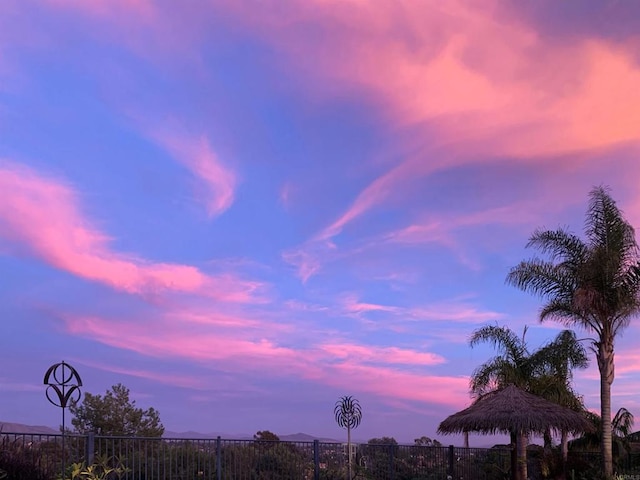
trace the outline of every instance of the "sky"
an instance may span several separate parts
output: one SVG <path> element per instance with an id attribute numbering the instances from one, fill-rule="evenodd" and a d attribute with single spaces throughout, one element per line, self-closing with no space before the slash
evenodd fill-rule
<path id="1" fill-rule="evenodd" d="M 404 443 L 424 435 L 454 444 L 458 439 L 435 435 L 438 422 L 470 404 L 468 384 L 472 371 L 496 353 L 488 346 L 468 347 L 470 333 L 487 324 L 508 326 L 537 348 L 560 333 L 560 324 L 538 322 L 539 300 L 504 283 L 509 269 L 536 253 L 524 247 L 535 229 L 564 227 L 581 234 L 590 189 L 605 184 L 631 224 L 640 228 L 640 3 L 619 1 L 555 2 L 368 0 L 192 0 L 5 0 L 0 3 L 0 318 L 0 420 L 57 427 L 62 411 L 46 401 L 43 375 L 50 365 L 64 360 L 79 371 L 85 393 L 102 394 L 114 384 L 125 384 L 139 407 L 156 407 L 167 430 L 253 434 L 259 430 L 340 438 L 346 436 L 333 419 L 333 404 L 344 394 L 358 398 L 364 414 L 355 439 L 391 436 Z M 623 406 L 640 416 L 639 318 L 634 320 L 616 344 L 616 375 L 612 397 L 614 411 Z M 599 411 L 599 378 L 594 358 L 589 368 L 575 373 L 575 387 L 591 410 Z M 471 446 L 483 444 L 482 437 L 472 436 Z"/>

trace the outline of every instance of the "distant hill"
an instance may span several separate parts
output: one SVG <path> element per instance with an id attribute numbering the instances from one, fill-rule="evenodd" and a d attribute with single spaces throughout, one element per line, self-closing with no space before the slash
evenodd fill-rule
<path id="1" fill-rule="evenodd" d="M 46 426 L 39 426 L 27 425 L 18 423 L 6 422 L 0 421 L 0 432 L 6 433 L 10 433 L 37 434 L 49 435 L 50 434 L 59 434 L 60 431 L 50 427 Z"/>
<path id="2" fill-rule="evenodd" d="M 174 439 L 178 438 L 191 439 L 216 439 L 219 435 L 222 439 L 231 440 L 253 440 L 253 435 L 245 434 L 232 434 L 220 432 L 203 433 L 192 431 L 179 432 L 165 431 L 164 438 L 170 438 Z M 59 434 L 60 431 L 47 426 L 38 426 L 9 422 L 0 421 L 0 433 L 15 433 L 41 435 Z M 278 435 L 282 441 L 303 442 L 312 442 L 315 440 L 326 443 L 339 443 L 342 441 L 334 439 L 317 437 L 303 433 L 294 433 L 296 434 Z"/>
<path id="3" fill-rule="evenodd" d="M 219 432 L 203 433 L 192 431 L 179 432 L 169 431 L 165 431 L 163 437 L 163 438 L 180 439 L 216 439 L 219 435 L 221 439 L 240 440 L 252 440 L 254 436 L 246 434 L 232 434 Z"/>
<path id="4" fill-rule="evenodd" d="M 165 431 L 164 438 L 206 439 L 215 439 L 220 435 L 221 439 L 232 440 L 253 440 L 253 435 L 245 434 L 232 434 L 219 432 L 215 432 L 204 434 L 199 432 L 191 431 L 181 432 Z M 279 435 L 277 436 L 283 441 L 300 442 L 312 442 L 315 440 L 326 443 L 340 443 L 340 441 L 335 439 L 317 437 L 303 433 L 295 433 L 297 434 Z"/>
<path id="5" fill-rule="evenodd" d="M 312 442 L 317 439 L 319 442 L 328 443 L 343 443 L 339 440 L 327 438 L 316 437 L 303 433 L 297 433 L 295 434 L 283 435 L 279 435 L 280 440 L 284 441 L 305 442 Z"/>

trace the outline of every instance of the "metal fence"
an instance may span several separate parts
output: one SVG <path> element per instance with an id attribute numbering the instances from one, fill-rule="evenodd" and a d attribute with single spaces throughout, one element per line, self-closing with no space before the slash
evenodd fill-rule
<path id="1" fill-rule="evenodd" d="M 63 451 L 62 435 L 36 435 L 1 433 L 0 438 L 0 468 L 7 470 L 11 480 L 55 480 L 61 477 L 63 461 L 67 467 L 65 478 L 69 478 L 69 467 L 74 463 L 91 463 L 105 457 L 112 462 L 119 460 L 128 469 L 122 480 L 341 480 L 346 478 L 348 455 L 346 445 L 337 443 L 210 439 L 114 437 L 91 435 L 65 435 Z M 352 457 L 354 480 L 443 480 L 449 478 L 457 480 L 502 480 L 510 477 L 511 450 L 504 448 L 479 449 L 473 448 L 361 444 L 352 449 Z M 569 465 L 578 470 L 575 479 L 588 478 L 599 466 L 599 454 L 572 454 Z M 618 464 L 618 473 L 625 474 L 630 478 L 640 473 L 640 456 L 629 455 L 625 461 Z M 541 455 L 530 454 L 529 470 L 531 479 L 544 479 L 548 473 L 544 471 Z"/>

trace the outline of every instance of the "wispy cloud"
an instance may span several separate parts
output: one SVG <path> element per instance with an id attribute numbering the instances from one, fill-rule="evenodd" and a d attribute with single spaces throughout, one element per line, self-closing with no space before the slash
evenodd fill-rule
<path id="1" fill-rule="evenodd" d="M 237 174 L 222 162 L 212 148 L 206 136 L 202 135 L 177 134 L 178 129 L 174 128 L 170 131 L 158 128 L 151 131 L 150 135 L 157 143 L 167 150 L 173 157 L 187 168 L 199 181 L 202 187 L 199 191 L 200 200 L 205 206 L 209 216 L 219 215 L 230 207 L 234 200 L 237 183 Z"/>
<path id="2" fill-rule="evenodd" d="M 194 266 L 168 263 L 155 263 L 130 254 L 119 253 L 110 248 L 110 238 L 96 227 L 81 211 L 78 196 L 72 187 L 59 180 L 38 173 L 28 167 L 5 161 L 0 166 L 0 187 L 4 193 L 0 206 L 0 222 L 3 228 L 0 234 L 17 248 L 28 251 L 52 265 L 80 277 L 105 284 L 115 289 L 137 294 L 152 295 L 165 291 L 186 292 L 198 292 L 221 300 L 242 302 L 250 300 L 261 283 L 237 279 L 231 274 L 223 274 L 217 277 L 207 275 Z"/>
<path id="3" fill-rule="evenodd" d="M 428 5 L 404 2 L 402 8 L 393 8 L 390 2 L 370 3 L 298 2 L 283 15 L 258 14 L 241 3 L 235 7 L 240 22 L 246 22 L 288 55 L 293 64 L 324 79 L 325 83 L 309 80 L 315 89 L 357 88 L 383 105 L 390 121 L 398 126 L 417 128 L 432 144 L 429 154 L 403 158 L 359 193 L 351 205 L 313 238 L 312 243 L 328 240 L 337 235 L 350 223 L 381 204 L 407 183 L 445 168 L 483 162 L 490 156 L 525 162 L 546 162 L 549 156 L 604 149 L 640 139 L 636 126 L 640 121 L 640 96 L 633 86 L 640 82 L 640 68 L 633 59 L 634 45 L 577 37 L 571 42 L 554 43 L 554 37 L 541 37 L 523 16 L 511 17 L 508 9 L 501 9 L 493 2 L 472 5 L 462 2 Z M 301 276 L 306 279 L 319 269 L 319 262 L 297 251 Z M 317 43 L 301 29 L 309 21 L 328 32 L 326 42 Z"/>
<path id="4" fill-rule="evenodd" d="M 183 374 L 172 374 L 166 371 L 161 372 L 136 368 L 133 368 L 129 365 L 125 367 L 118 366 L 114 363 L 100 362 L 84 358 L 72 359 L 72 361 L 75 366 L 81 365 L 97 369 L 106 372 L 135 377 L 177 387 L 193 389 L 198 390 L 206 387 L 206 383 L 202 378 Z"/>
<path id="5" fill-rule="evenodd" d="M 460 398 L 466 398 L 466 379 L 431 376 L 405 370 L 404 366 L 426 368 L 444 363 L 445 359 L 439 355 L 430 352 L 392 347 L 361 345 L 351 342 L 327 342 L 305 348 L 282 346 L 266 325 L 249 335 L 237 328 L 231 331 L 209 330 L 194 332 L 181 323 L 170 322 L 155 317 L 155 327 L 146 323 L 82 316 L 62 315 L 62 319 L 69 333 L 104 343 L 113 347 L 133 351 L 146 356 L 187 359 L 197 361 L 217 362 L 218 368 L 223 365 L 226 372 L 243 372 L 252 371 L 259 375 L 269 372 L 270 377 L 303 378 L 326 385 L 354 388 L 364 392 L 376 393 L 385 398 L 399 398 L 445 404 L 451 400 L 452 391 L 444 392 L 453 385 L 464 385 Z M 430 382 L 435 382 L 440 387 L 424 388 Z"/>
<path id="6" fill-rule="evenodd" d="M 319 347 L 321 351 L 325 352 L 336 360 L 353 362 L 357 363 L 390 364 L 420 365 L 424 366 L 435 365 L 445 363 L 445 359 L 439 355 L 427 352 L 422 352 L 394 347 L 378 347 L 361 345 L 346 343 L 338 344 L 323 344 Z"/>
<path id="7" fill-rule="evenodd" d="M 344 315 L 354 315 L 361 318 L 368 313 L 381 313 L 393 314 L 395 327 L 402 323 L 420 321 L 431 321 L 454 322 L 473 324 L 495 321 L 504 318 L 504 314 L 493 311 L 480 309 L 467 300 L 455 299 L 437 302 L 433 302 L 429 305 L 412 307 L 384 305 L 360 301 L 356 295 L 347 295 L 342 306 Z"/>

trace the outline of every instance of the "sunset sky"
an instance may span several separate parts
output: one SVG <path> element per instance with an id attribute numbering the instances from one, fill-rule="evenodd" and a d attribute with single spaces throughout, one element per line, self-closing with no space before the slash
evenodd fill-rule
<path id="1" fill-rule="evenodd" d="M 524 248 L 534 229 L 564 227 L 581 234 L 590 189 L 605 184 L 633 226 L 640 226 L 640 3 L 619 1 L 537 2 L 401 0 L 188 0 L 2 0 L 0 12 L 0 421 L 59 426 L 61 412 L 46 401 L 42 375 L 51 364 L 65 360 L 84 378 L 83 391 L 101 395 L 116 382 L 125 384 L 140 407 L 156 407 L 167 430 L 253 434 L 258 430 L 343 438 L 332 412 L 335 401 L 344 394 L 359 398 L 364 416 L 355 438 L 392 436 L 405 443 L 423 435 L 434 437 L 438 422 L 469 404 L 468 382 L 471 371 L 494 354 L 490 346 L 468 347 L 469 334 L 485 324 L 505 325 L 519 333 L 528 325 L 527 341 L 535 349 L 560 332 L 558 323 L 538 323 L 539 300 L 504 283 L 509 269 L 535 253 Z M 623 406 L 640 418 L 640 318 L 617 341 L 613 409 Z M 588 370 L 576 373 L 576 386 L 590 409 L 599 410 L 599 379 L 595 359 Z"/>

